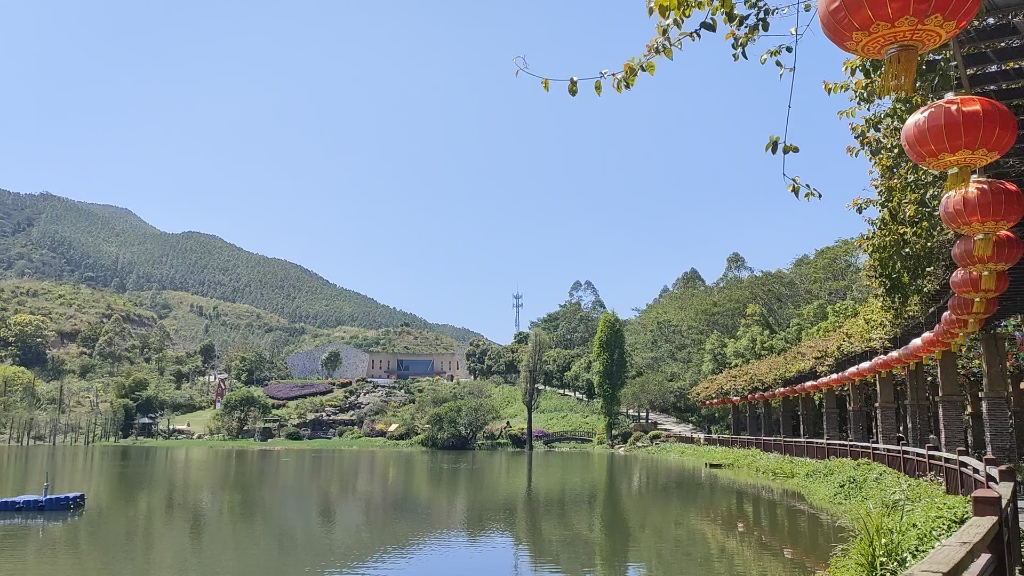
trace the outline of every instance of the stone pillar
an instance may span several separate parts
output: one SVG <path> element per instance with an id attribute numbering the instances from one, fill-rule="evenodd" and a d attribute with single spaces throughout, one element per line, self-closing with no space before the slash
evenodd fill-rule
<path id="1" fill-rule="evenodd" d="M 985 436 L 988 453 L 995 457 L 999 464 L 1015 463 L 1017 459 L 1016 442 L 1011 419 L 1008 395 L 1008 381 L 1006 365 L 1005 334 L 986 331 L 979 333 L 982 355 L 983 381 L 982 408 L 984 419 Z"/>
<path id="2" fill-rule="evenodd" d="M 755 437 L 760 436 L 759 425 L 759 416 L 757 412 L 757 404 L 754 402 L 746 402 L 747 416 L 747 429 L 746 431 L 748 436 Z"/>
<path id="3" fill-rule="evenodd" d="M 772 412 L 771 400 L 763 400 L 761 403 L 761 430 L 763 436 L 768 437 L 774 436 L 775 432 L 774 422 Z"/>
<path id="4" fill-rule="evenodd" d="M 823 429 L 825 439 L 839 440 L 839 410 L 837 406 L 837 402 L 836 393 L 834 388 L 826 388 L 823 393 Z"/>
<path id="5" fill-rule="evenodd" d="M 922 424 L 926 420 L 926 416 L 922 418 L 921 409 L 920 388 L 919 384 L 922 367 L 920 363 L 915 363 L 907 368 L 906 379 L 906 411 L 907 419 L 905 436 L 908 445 L 912 447 L 923 448 L 927 441 L 927 434 Z"/>
<path id="6" fill-rule="evenodd" d="M 785 438 L 790 438 L 795 436 L 793 426 L 793 414 L 794 402 L 792 396 L 783 396 L 780 401 L 780 428 L 779 426 L 780 435 Z"/>
<path id="7" fill-rule="evenodd" d="M 848 429 L 850 439 L 855 442 L 866 442 L 868 439 L 864 404 L 863 389 L 861 382 L 857 381 L 849 385 L 848 402 Z"/>
<path id="8" fill-rule="evenodd" d="M 940 443 L 942 451 L 953 454 L 957 448 L 967 446 L 964 422 L 965 398 L 960 394 L 956 351 L 943 351 L 938 361 L 938 381 L 939 387 L 937 399 Z"/>
<path id="9" fill-rule="evenodd" d="M 730 407 L 731 434 L 735 436 L 741 435 L 741 430 L 740 428 L 741 424 L 739 404 L 732 403 Z"/>
<path id="10" fill-rule="evenodd" d="M 986 451 L 986 442 L 984 430 L 984 418 L 982 412 L 980 397 L 980 385 L 976 382 L 968 382 L 967 386 L 968 392 L 967 402 L 968 406 L 967 413 L 969 417 L 970 425 L 970 445 L 969 449 L 972 453 L 979 454 L 984 454 Z"/>
<path id="11" fill-rule="evenodd" d="M 878 421 L 876 427 L 876 440 L 881 444 L 896 445 L 899 426 L 892 373 L 890 372 L 883 375 L 879 373 L 876 377 L 877 396 L 876 411 Z"/>
<path id="12" fill-rule="evenodd" d="M 801 437 L 806 438 L 815 438 L 815 405 L 813 395 L 808 393 L 799 395 L 800 417 Z"/>

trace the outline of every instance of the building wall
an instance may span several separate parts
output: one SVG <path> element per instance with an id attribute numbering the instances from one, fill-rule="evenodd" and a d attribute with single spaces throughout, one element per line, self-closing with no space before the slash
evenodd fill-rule
<path id="1" fill-rule="evenodd" d="M 398 360 L 417 360 L 430 359 L 434 361 L 435 372 L 444 377 L 451 375 L 456 379 L 469 379 L 469 374 L 465 365 L 464 350 L 454 354 L 366 353 L 346 344 L 333 343 L 288 356 L 286 360 L 292 379 L 309 379 L 325 377 L 321 374 L 320 361 L 326 351 L 333 348 L 339 349 L 342 354 L 342 366 L 334 374 L 326 377 L 353 379 L 361 376 L 383 379 L 396 378 Z"/>
<path id="2" fill-rule="evenodd" d="M 301 379 L 310 379 L 323 377 L 320 366 L 321 359 L 326 351 L 333 348 L 340 349 L 342 356 L 342 365 L 334 374 L 326 376 L 330 378 L 351 379 L 367 375 L 367 368 L 369 360 L 368 354 L 349 345 L 338 343 L 331 343 L 316 348 L 288 356 L 286 361 L 292 378 Z"/>
<path id="3" fill-rule="evenodd" d="M 398 359 L 409 360 L 423 360 L 430 359 L 434 361 L 435 374 L 443 376 L 453 375 L 457 379 L 469 379 L 469 374 L 465 365 L 465 359 L 463 354 L 415 354 L 393 353 L 369 353 L 369 362 L 366 374 L 368 378 L 394 378 L 397 373 Z"/>

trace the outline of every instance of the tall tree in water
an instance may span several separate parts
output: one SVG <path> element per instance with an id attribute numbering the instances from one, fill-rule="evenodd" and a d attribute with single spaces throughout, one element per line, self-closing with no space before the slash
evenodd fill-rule
<path id="1" fill-rule="evenodd" d="M 595 387 L 601 399 L 601 407 L 605 420 L 606 439 L 611 445 L 613 424 L 619 413 L 620 407 L 620 393 L 625 385 L 627 372 L 627 363 L 625 347 L 625 339 L 621 319 L 613 312 L 605 312 L 601 317 L 594 343 L 593 354 Z"/>
<path id="2" fill-rule="evenodd" d="M 533 451 L 533 412 L 537 405 L 540 394 L 539 386 L 544 376 L 545 368 L 545 361 L 544 356 L 549 347 L 549 339 L 543 331 L 535 328 L 530 331 L 529 339 L 520 370 L 520 385 L 522 397 L 522 402 L 527 411 L 527 451 Z"/>

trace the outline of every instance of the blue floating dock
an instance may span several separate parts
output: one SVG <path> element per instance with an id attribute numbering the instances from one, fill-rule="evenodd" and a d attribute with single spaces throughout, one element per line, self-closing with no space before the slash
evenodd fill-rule
<path id="1" fill-rule="evenodd" d="M 22 511 L 51 511 L 72 510 L 84 508 L 86 497 L 85 493 L 68 493 L 66 494 L 41 496 L 37 495 L 24 495 L 11 498 L 0 498 L 0 512 L 11 511 L 17 512 Z"/>

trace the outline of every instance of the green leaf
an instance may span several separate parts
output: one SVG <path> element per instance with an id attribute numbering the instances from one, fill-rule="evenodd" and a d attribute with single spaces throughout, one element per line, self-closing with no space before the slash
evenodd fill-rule
<path id="1" fill-rule="evenodd" d="M 670 45 L 664 49 L 664 54 L 667 59 L 671 61 L 673 60 L 673 51 Z"/>
<path id="2" fill-rule="evenodd" d="M 568 87 L 568 91 L 571 97 L 575 97 L 578 93 L 578 82 L 576 77 L 572 77 L 569 82 Z"/>
<path id="3" fill-rule="evenodd" d="M 779 146 L 779 142 L 780 141 L 776 140 L 771 143 L 771 151 L 772 155 L 776 155 L 778 151 Z"/>
<path id="4" fill-rule="evenodd" d="M 655 63 L 653 62 L 648 62 L 646 66 L 646 71 L 647 71 L 649 75 L 654 76 L 655 72 Z"/>
<path id="5" fill-rule="evenodd" d="M 661 2 L 657 7 L 658 14 L 663 20 L 668 18 L 670 13 L 670 7 L 667 2 Z"/>
<path id="6" fill-rule="evenodd" d="M 545 78 L 541 80 L 541 82 L 543 89 L 547 92 L 549 91 L 549 87 L 550 83 L 549 79 Z"/>
<path id="7" fill-rule="evenodd" d="M 596 94 L 600 97 L 602 93 L 603 88 L 602 87 L 602 83 L 600 79 L 597 79 L 594 84 L 594 89 Z"/>
<path id="8" fill-rule="evenodd" d="M 717 23 L 712 20 L 705 20 L 700 23 L 700 28 L 708 31 L 714 33 L 717 29 Z"/>

